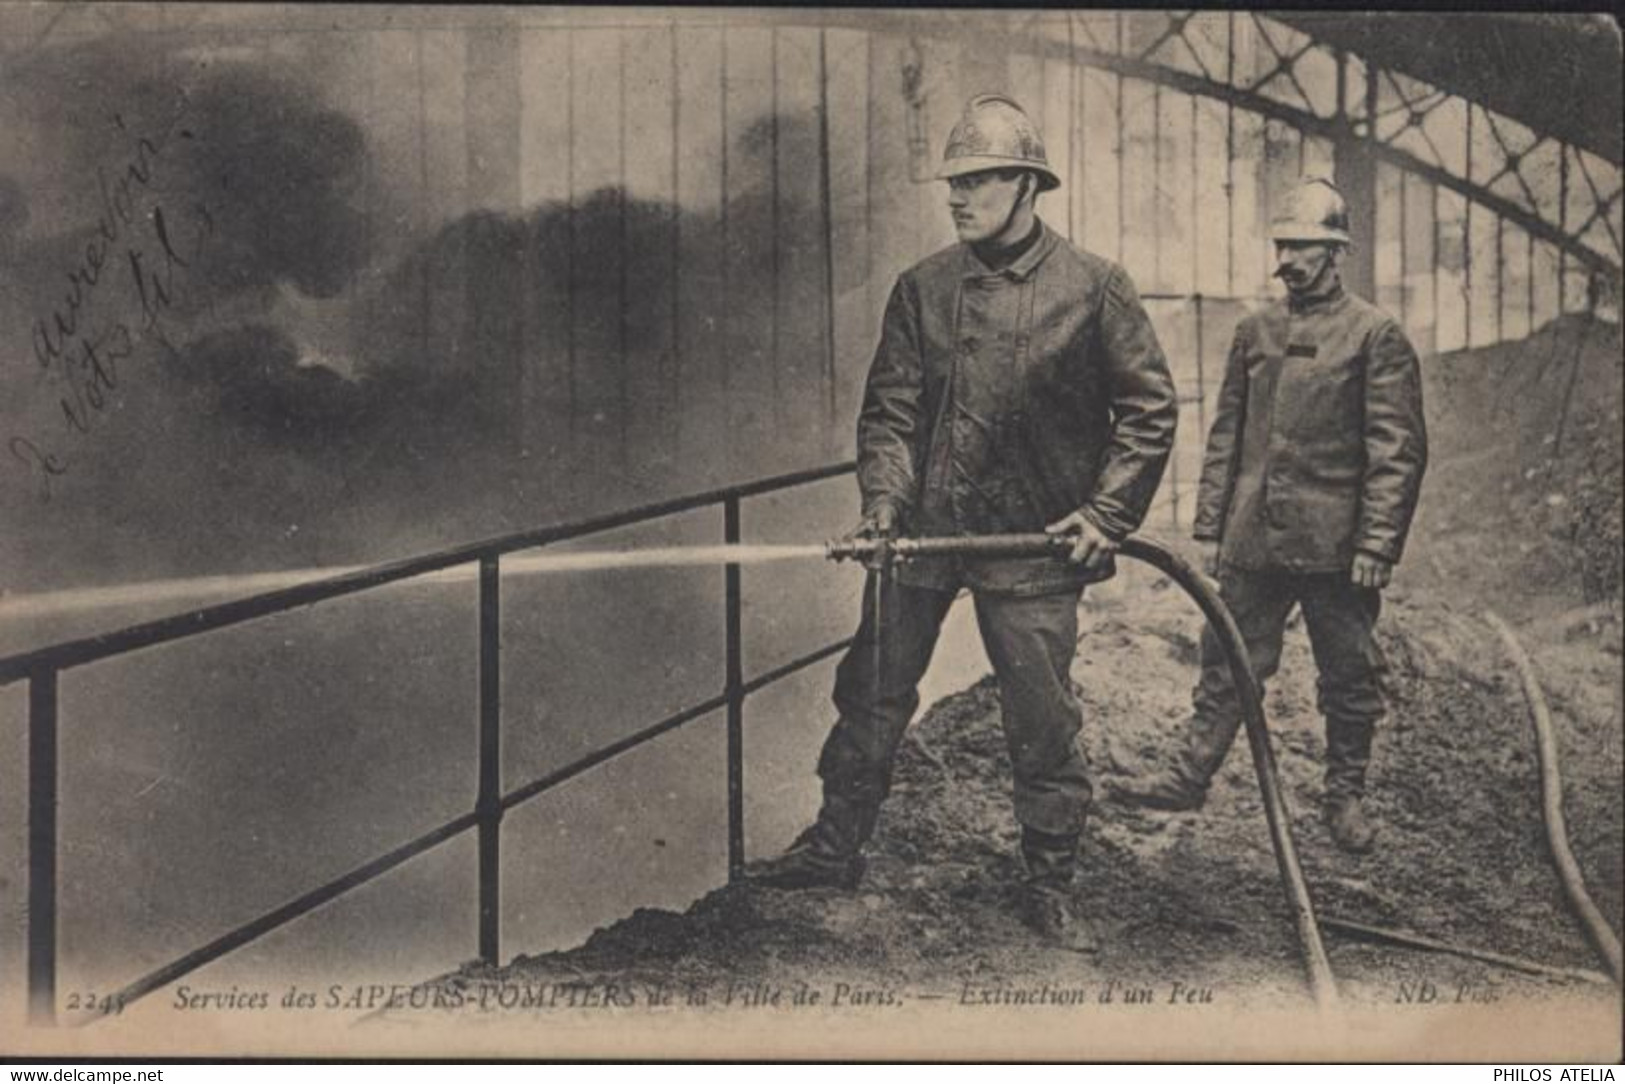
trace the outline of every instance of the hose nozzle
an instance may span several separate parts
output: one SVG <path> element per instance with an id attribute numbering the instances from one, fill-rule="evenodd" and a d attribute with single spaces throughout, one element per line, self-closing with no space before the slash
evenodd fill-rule
<path id="1" fill-rule="evenodd" d="M 921 557 L 954 556 L 973 559 L 1051 557 L 1064 556 L 1072 546 L 1072 536 L 1063 534 L 1004 534 L 1006 535 L 884 538 L 846 537 L 828 541 L 825 546 L 827 559 L 836 560 L 857 560 L 869 563 L 891 559 L 904 560 Z"/>
<path id="2" fill-rule="evenodd" d="M 828 540 L 825 544 L 825 554 L 827 559 L 834 561 L 852 560 L 867 562 L 877 559 L 888 544 L 895 544 L 895 540 L 849 536 Z"/>

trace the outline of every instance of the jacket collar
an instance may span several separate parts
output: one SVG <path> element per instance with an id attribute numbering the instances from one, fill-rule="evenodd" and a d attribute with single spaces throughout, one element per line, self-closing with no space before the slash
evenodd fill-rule
<path id="1" fill-rule="evenodd" d="M 1040 219 L 1041 235 L 1031 247 L 1009 266 L 999 270 L 991 269 L 978 257 L 968 243 L 960 243 L 962 270 L 962 277 L 968 279 L 980 279 L 1006 277 L 1021 282 L 1030 277 L 1054 249 L 1059 237 Z"/>

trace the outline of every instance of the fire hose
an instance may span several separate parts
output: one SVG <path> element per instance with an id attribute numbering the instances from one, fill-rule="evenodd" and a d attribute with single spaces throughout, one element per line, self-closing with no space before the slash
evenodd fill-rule
<path id="1" fill-rule="evenodd" d="M 1535 734 L 1542 793 L 1542 813 L 1550 851 L 1566 896 L 1592 942 L 1607 963 L 1616 984 L 1625 984 L 1625 974 L 1622 970 L 1621 944 L 1587 891 L 1579 865 L 1568 843 L 1566 824 L 1562 806 L 1562 785 L 1557 762 L 1557 746 L 1549 710 L 1530 659 L 1510 626 L 1494 612 L 1485 612 L 1485 619 L 1498 633 L 1519 674 Z"/>
<path id="2" fill-rule="evenodd" d="M 1292 836 L 1284 795 L 1270 744 L 1260 688 L 1235 620 L 1210 583 L 1184 560 L 1163 545 L 1145 537 L 1130 537 L 1122 542 L 1118 553 L 1152 566 L 1182 588 L 1195 601 L 1214 630 L 1230 667 L 1257 776 L 1277 865 L 1304 956 L 1308 984 L 1319 1009 L 1335 1008 L 1338 994 L 1307 885 Z M 848 538 L 827 543 L 826 554 L 832 560 L 861 559 L 885 577 L 895 561 L 937 556 L 972 558 L 1061 556 L 1070 550 L 1074 541 L 1069 535 L 1017 534 L 1003 535 L 921 538 Z M 884 593 L 876 590 L 877 603 Z"/>

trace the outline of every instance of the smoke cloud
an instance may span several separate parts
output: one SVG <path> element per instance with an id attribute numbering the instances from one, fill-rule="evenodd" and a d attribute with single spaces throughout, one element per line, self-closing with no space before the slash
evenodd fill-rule
<path id="1" fill-rule="evenodd" d="M 190 133 L 189 149 L 177 185 L 183 197 L 204 203 L 214 218 L 217 242 L 209 246 L 207 276 L 213 288 L 227 295 L 285 283 L 310 296 L 331 297 L 343 290 L 366 257 L 366 217 L 356 204 L 367 158 L 364 133 L 354 120 L 313 100 L 311 92 L 282 77 L 249 67 L 207 73 L 188 97 L 180 122 Z"/>
<path id="2" fill-rule="evenodd" d="M 720 207 L 681 208 L 609 187 L 509 214 L 478 210 L 413 231 L 426 218 L 383 181 L 366 126 L 325 97 L 318 69 L 219 49 L 144 55 L 93 44 L 60 51 L 25 95 L 0 96 L 24 130 L 56 137 L 49 168 L 0 179 L 0 270 L 20 288 L 0 299 L 6 347 L 26 344 L 28 323 L 60 306 L 66 278 L 97 229 L 97 177 L 119 167 L 108 147 L 158 131 L 168 133 L 140 196 L 197 235 L 166 301 L 160 344 L 121 366 L 106 409 L 95 417 L 47 506 L 15 462 L 0 498 L 10 524 L 0 577 L 44 583 L 95 581 L 380 559 L 715 481 L 731 443 L 751 451 L 750 473 L 802 464 L 811 453 L 796 438 L 817 425 L 799 388 L 777 386 L 780 371 L 803 379 L 821 363 L 821 267 L 777 238 L 816 236 L 817 210 L 801 193 L 769 193 L 766 163 Z M 0 372 L 4 423 L 52 418 L 54 389 L 14 353 Z M 742 156 L 766 158 L 766 118 L 745 133 Z"/>

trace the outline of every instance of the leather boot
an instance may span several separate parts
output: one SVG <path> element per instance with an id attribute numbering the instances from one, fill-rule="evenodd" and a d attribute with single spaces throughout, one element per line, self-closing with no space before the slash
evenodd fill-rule
<path id="1" fill-rule="evenodd" d="M 1115 787 L 1115 795 L 1121 804 L 1132 807 L 1179 812 L 1200 810 L 1204 804 L 1212 778 L 1222 764 L 1238 728 L 1237 720 L 1217 720 L 1201 715 L 1193 715 L 1187 725 L 1187 741 L 1171 766 L 1119 784 Z"/>
<path id="2" fill-rule="evenodd" d="M 1208 787 L 1207 782 L 1196 777 L 1181 757 L 1173 766 L 1155 771 L 1116 785 L 1114 792 L 1119 803 L 1129 807 L 1178 812 L 1199 810 L 1205 803 Z"/>
<path id="3" fill-rule="evenodd" d="M 861 879 L 866 863 L 859 852 L 873 831 L 878 818 L 879 800 L 868 796 L 826 791 L 822 807 L 815 823 L 799 834 L 786 851 L 779 855 L 748 864 L 744 871 L 745 881 L 758 886 L 793 890 L 826 887 L 854 889 Z"/>
<path id="4" fill-rule="evenodd" d="M 1099 950 L 1098 939 L 1092 927 L 1080 913 L 1072 889 L 1076 869 L 1080 834 L 1055 835 L 1022 826 L 1022 851 L 1029 872 L 1022 888 L 1022 921 L 1048 944 L 1056 948 L 1083 953 L 1093 953 Z"/>
<path id="5" fill-rule="evenodd" d="M 1374 729 L 1373 721 L 1329 720 L 1327 724 L 1327 754 L 1323 816 L 1334 843 L 1345 851 L 1358 854 L 1368 853 L 1374 845 L 1375 831 L 1363 808 L 1363 799 Z"/>

